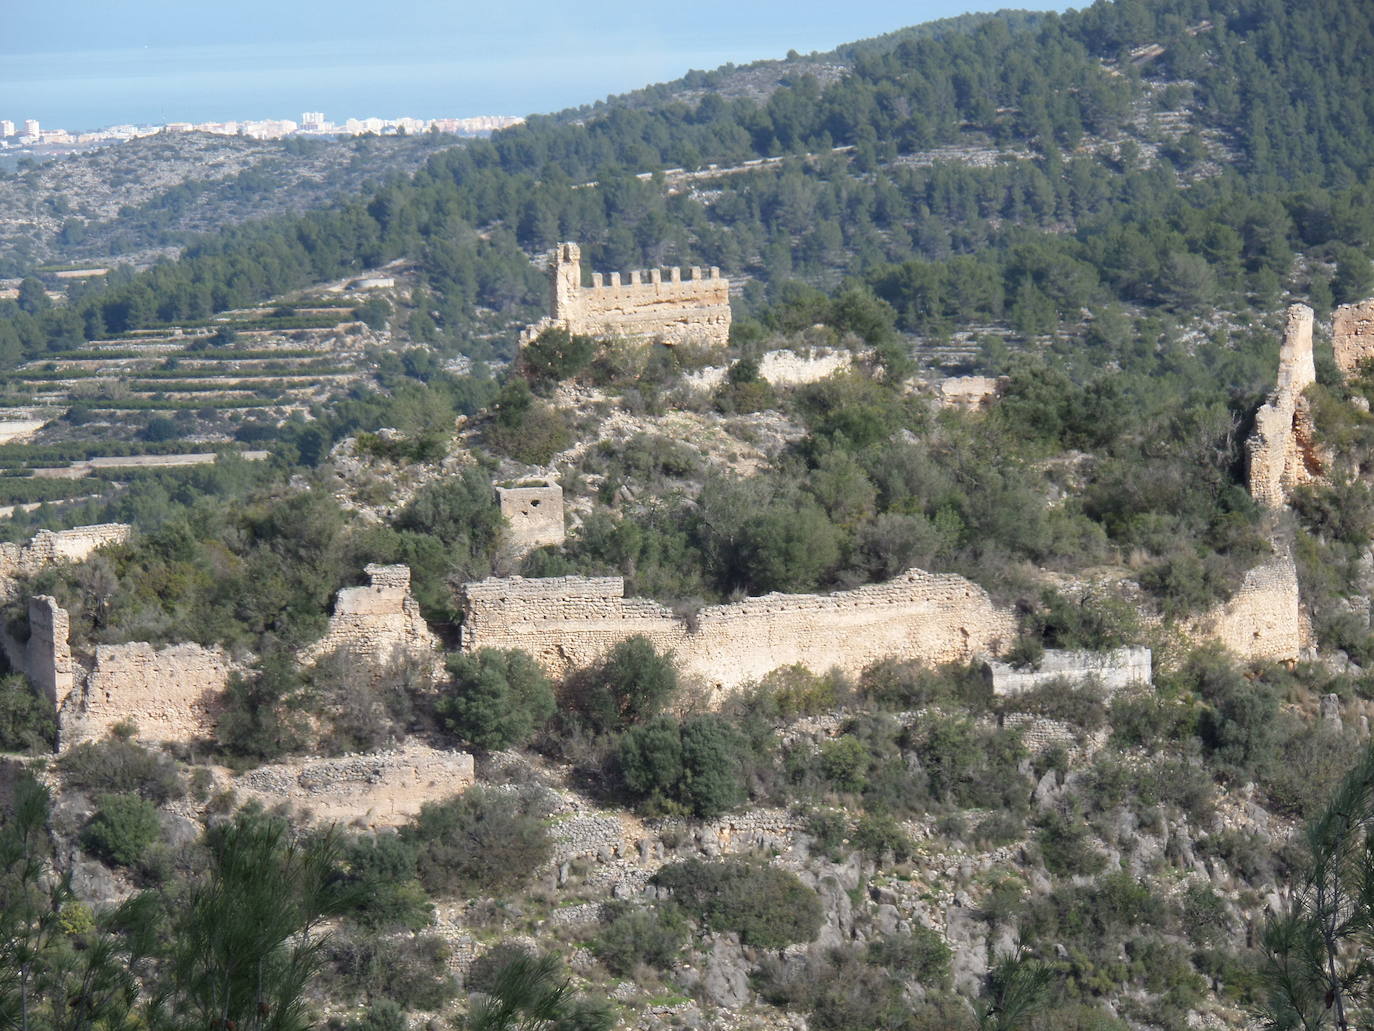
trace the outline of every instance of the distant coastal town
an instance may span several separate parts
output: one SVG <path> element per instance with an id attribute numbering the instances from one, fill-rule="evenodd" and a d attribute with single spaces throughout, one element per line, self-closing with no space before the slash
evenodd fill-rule
<path id="1" fill-rule="evenodd" d="M 480 136 L 524 122 L 522 117 L 490 115 L 461 118 L 416 118 L 405 116 L 393 119 L 351 117 L 340 123 L 328 121 L 323 112 L 304 112 L 299 120 L 277 119 L 195 123 L 175 122 L 157 125 L 117 125 L 86 132 L 74 132 L 59 128 L 44 128 L 36 118 L 16 121 L 0 119 L 0 151 L 59 153 L 66 149 L 85 149 L 157 134 L 197 132 L 262 139 L 276 139 L 299 136 L 315 136 L 413 134 L 431 131 L 462 136 Z"/>

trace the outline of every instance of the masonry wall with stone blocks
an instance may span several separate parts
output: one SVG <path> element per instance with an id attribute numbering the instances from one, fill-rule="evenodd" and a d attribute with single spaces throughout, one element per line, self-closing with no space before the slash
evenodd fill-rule
<path id="1" fill-rule="evenodd" d="M 461 792 L 475 782 L 474 756 L 463 751 L 435 749 L 416 743 L 397 750 L 336 758 L 306 760 L 262 766 L 235 779 L 234 788 L 238 795 L 261 802 L 269 808 L 283 803 L 321 823 L 335 822 L 376 828 L 400 826 L 416 815 L 425 803 L 439 801 Z"/>
<path id="2" fill-rule="evenodd" d="M 512 551 L 520 556 L 545 545 L 561 545 L 565 539 L 564 502 L 562 488 L 555 484 L 537 485 L 495 489 L 501 514 L 507 523 L 507 536 Z"/>
<path id="3" fill-rule="evenodd" d="M 59 606 L 52 596 L 40 595 L 30 598 L 28 605 L 29 639 L 23 650 L 22 667 L 34 689 L 39 693 L 58 711 L 65 707 L 77 681 L 77 667 L 69 646 L 70 621 L 68 612 Z"/>
<path id="4" fill-rule="evenodd" d="M 521 339 L 526 344 L 546 328 L 559 327 L 572 333 L 678 344 L 692 342 L 723 346 L 728 342 L 730 322 L 729 283 L 716 268 L 683 270 L 676 268 L 629 272 L 623 280 L 620 272 L 592 274 L 590 287 L 582 285 L 580 248 L 574 243 L 559 244 L 551 270 L 551 317 L 527 328 Z"/>
<path id="5" fill-rule="evenodd" d="M 1242 661 L 1296 661 L 1311 639 L 1311 631 L 1301 605 L 1296 566 L 1291 552 L 1285 550 L 1248 572 L 1235 596 L 1196 622 L 1192 635 L 1195 639 L 1212 639 L 1221 643 Z"/>
<path id="6" fill-rule="evenodd" d="M 1247 442 L 1247 463 L 1250 494 L 1262 505 L 1269 508 L 1283 508 L 1294 488 L 1320 477 L 1322 464 L 1315 445 L 1314 432 L 1303 391 L 1316 380 L 1312 346 L 1313 312 L 1306 305 L 1292 305 L 1287 312 L 1276 388 L 1256 414 L 1254 430 Z"/>
<path id="7" fill-rule="evenodd" d="M 736 604 L 705 607 L 688 619 L 651 600 L 625 597 L 622 578 L 490 579 L 465 585 L 461 596 L 466 615 L 461 646 L 467 651 L 485 647 L 523 649 L 556 676 L 596 662 L 621 640 L 640 634 L 662 649 L 672 652 L 682 673 L 718 691 L 732 689 L 786 665 L 799 664 L 819 672 L 835 668 L 854 674 L 878 659 L 895 656 L 935 663 L 967 659 L 979 653 L 997 651 L 1015 638 L 1016 626 L 1012 614 L 995 606 L 983 590 L 962 577 L 911 570 L 890 582 L 827 595 L 766 595 Z"/>
<path id="8" fill-rule="evenodd" d="M 1335 361 L 1343 376 L 1348 380 L 1356 374 L 1361 363 L 1374 356 L 1374 298 L 1355 304 L 1342 305 L 1336 309 L 1333 319 L 1333 346 Z"/>
<path id="9" fill-rule="evenodd" d="M 410 591 L 411 573 L 405 565 L 382 566 L 373 564 L 364 568 L 369 580 L 369 585 L 340 589 L 326 634 L 302 654 L 302 663 L 309 664 L 339 649 L 347 649 L 361 660 L 380 666 L 404 654 L 421 655 L 435 654 L 439 649 L 439 642 L 426 623 Z"/>
<path id="10" fill-rule="evenodd" d="M 133 529 L 126 524 L 111 523 L 86 526 L 55 532 L 41 529 L 27 544 L 21 545 L 8 542 L 0 543 L 0 576 L 14 576 L 34 572 L 55 563 L 83 561 L 98 549 L 128 540 Z"/>
<path id="11" fill-rule="evenodd" d="M 128 720 L 137 726 L 140 739 L 155 742 L 189 742 L 212 737 L 227 685 L 236 668 L 224 650 L 186 642 L 157 648 L 145 642 L 96 646 L 94 664 L 83 686 L 58 712 L 60 749 L 64 750 L 84 740 L 102 737 L 115 725 Z"/>
<path id="12" fill-rule="evenodd" d="M 1109 692 L 1152 683 L 1152 653 L 1148 647 L 1125 647 L 1107 651 L 1084 651 L 1046 650 L 1037 668 L 1023 670 L 1001 662 L 991 661 L 985 664 L 986 675 L 992 684 L 994 695 L 1014 695 L 1052 683 L 1069 683 L 1076 686 L 1092 680 Z"/>

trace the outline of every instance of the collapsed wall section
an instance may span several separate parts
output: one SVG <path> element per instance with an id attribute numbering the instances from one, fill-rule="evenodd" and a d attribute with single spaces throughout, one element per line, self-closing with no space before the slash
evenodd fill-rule
<path id="1" fill-rule="evenodd" d="M 564 508 L 563 492 L 559 485 L 546 483 L 541 485 L 507 488 L 495 487 L 499 509 L 507 524 L 507 537 L 512 552 L 518 556 L 543 546 L 563 544 L 565 537 Z"/>
<path id="2" fill-rule="evenodd" d="M 558 677 L 599 660 L 619 641 L 638 635 L 673 653 L 681 673 L 719 691 L 731 689 L 786 665 L 800 664 L 819 673 L 834 668 L 853 674 L 880 658 L 895 657 L 935 663 L 968 659 L 977 654 L 996 651 L 1013 639 L 1017 628 L 1011 613 L 995 606 L 984 590 L 962 577 L 911 570 L 891 581 L 828 595 L 766 595 L 736 604 L 705 607 L 688 619 L 651 600 L 625 597 L 622 578 L 490 579 L 465 585 L 461 596 L 466 614 L 462 644 L 464 651 L 485 647 L 521 649 Z"/>
<path id="3" fill-rule="evenodd" d="M 426 623 L 410 590 L 411 574 L 409 567 L 402 565 L 385 566 L 373 564 L 364 568 L 369 580 L 369 585 L 340 589 L 326 634 L 303 654 L 302 661 L 308 665 L 333 652 L 344 649 L 361 661 L 380 667 L 404 654 L 431 655 L 439 651 L 439 642 Z"/>
<path id="4" fill-rule="evenodd" d="M 1313 481 L 1322 474 L 1322 462 L 1315 447 L 1313 426 L 1303 391 L 1316 380 L 1312 346 L 1313 311 L 1305 305 L 1294 304 L 1287 311 L 1276 388 L 1256 414 L 1254 430 L 1247 443 L 1248 489 L 1256 501 L 1269 509 L 1283 508 L 1295 487 Z"/>
<path id="5" fill-rule="evenodd" d="M 1244 661 L 1296 661 L 1311 637 L 1307 619 L 1302 611 L 1296 565 L 1291 551 L 1285 549 L 1266 562 L 1248 571 L 1239 590 L 1230 600 L 1195 622 L 1191 636 L 1200 639 L 1211 638 L 1221 643 L 1238 658 Z"/>
<path id="6" fill-rule="evenodd" d="M 1109 693 L 1152 682 L 1152 652 L 1148 647 L 1125 647 L 1107 651 L 1047 650 L 1035 669 L 1020 669 L 1003 662 L 987 662 L 984 672 L 992 686 L 994 695 L 1014 695 L 1053 683 L 1068 683 L 1076 686 L 1093 680 Z"/>

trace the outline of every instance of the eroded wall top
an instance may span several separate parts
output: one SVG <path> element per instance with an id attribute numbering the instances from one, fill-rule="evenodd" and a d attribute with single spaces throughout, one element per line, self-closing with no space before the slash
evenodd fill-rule
<path id="1" fill-rule="evenodd" d="M 1283 508 L 1295 487 L 1316 480 L 1322 473 L 1322 462 L 1315 445 L 1314 432 L 1303 391 L 1316 380 L 1312 346 L 1313 312 L 1307 305 L 1294 304 L 1287 311 L 1276 386 L 1256 414 L 1254 429 L 1247 443 L 1248 487 L 1253 498 L 1266 508 Z"/>

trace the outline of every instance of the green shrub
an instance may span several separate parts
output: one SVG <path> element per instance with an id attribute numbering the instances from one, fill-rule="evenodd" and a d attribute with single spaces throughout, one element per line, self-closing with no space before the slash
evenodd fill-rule
<path id="1" fill-rule="evenodd" d="M 1051 811 L 1041 816 L 1035 838 L 1040 850 L 1046 869 L 1055 876 L 1065 877 L 1096 873 L 1104 867 L 1105 857 L 1090 843 L 1087 829 L 1082 823 L 1056 811 Z"/>
<path id="2" fill-rule="evenodd" d="M 519 351 L 519 369 L 534 384 L 549 385 L 571 378 L 589 365 L 597 350 L 597 340 L 591 336 L 571 334 L 565 329 L 555 327 L 546 330 Z"/>
<path id="3" fill-rule="evenodd" d="M 736 859 L 710 863 L 689 860 L 662 868 L 654 876 L 652 882 L 670 890 L 675 900 L 710 931 L 736 931 L 744 944 L 765 948 L 777 948 L 814 939 L 824 919 L 819 897 L 789 871 Z"/>
<path id="4" fill-rule="evenodd" d="M 642 963 L 660 970 L 671 970 L 689 937 L 689 929 L 678 907 L 671 903 L 646 906 L 634 906 L 623 903 L 608 904 L 603 914 L 602 925 L 592 944 L 593 951 L 606 967 L 619 976 L 630 976 L 638 965 Z"/>
<path id="5" fill-rule="evenodd" d="M 834 789 L 841 792 L 857 793 L 862 791 L 867 783 L 867 773 L 874 759 L 861 741 L 849 734 L 822 743 L 819 752 L 819 763 L 822 774 Z"/>
<path id="6" fill-rule="evenodd" d="M 526 883 L 550 856 L 552 848 L 549 832 L 542 820 L 543 811 L 534 796 L 503 792 L 476 786 L 445 802 L 426 803 L 412 822 L 401 829 L 401 838 L 416 847 L 416 870 L 422 884 L 431 892 L 449 895 L 469 895 L 504 892 Z"/>
<path id="7" fill-rule="evenodd" d="M 1152 694 L 1133 694 L 1120 694 L 1110 703 L 1108 721 L 1112 728 L 1111 743 L 1119 748 L 1140 747 L 1150 751 L 1156 751 L 1167 745 L 1184 741 L 1195 733 L 1197 722 L 1196 710 L 1187 704 Z"/>
<path id="8" fill-rule="evenodd" d="M 29 683 L 22 674 L 11 674 L 0 677 L 0 751 L 20 751 L 34 754 L 53 751 L 56 741 L 56 722 L 52 707 Z"/>
<path id="9" fill-rule="evenodd" d="M 759 684 L 759 690 L 771 695 L 777 715 L 783 719 L 806 715 L 816 715 L 832 711 L 842 704 L 852 688 L 838 671 L 816 675 L 798 663 L 776 669 L 765 676 Z"/>
<path id="10" fill-rule="evenodd" d="M 1008 697 L 1000 705 L 1001 711 L 1034 714 L 1045 718 L 1066 722 L 1090 732 L 1103 728 L 1107 721 L 1107 709 L 1103 690 L 1098 683 L 1073 684 L 1063 680 L 1054 680 Z"/>
<path id="11" fill-rule="evenodd" d="M 97 797 L 97 809 L 82 831 L 82 843 L 85 848 L 108 862 L 124 866 L 132 866 L 141 860 L 149 847 L 158 838 L 160 826 L 156 806 L 137 795 L 129 794 L 103 794 Z"/>
<path id="12" fill-rule="evenodd" d="M 877 863 L 890 853 L 895 861 L 902 862 L 914 853 L 914 843 L 897 821 L 887 814 L 878 813 L 861 816 L 857 822 L 852 837 L 853 845 Z"/>
<path id="13" fill-rule="evenodd" d="M 745 791 L 741 776 L 742 758 L 747 752 L 747 742 L 724 718 L 709 714 L 680 722 L 671 717 L 662 717 L 625 732 L 616 749 L 617 765 L 626 787 L 647 804 L 651 811 L 689 813 L 705 820 L 719 815 L 745 800 Z"/>
<path id="14" fill-rule="evenodd" d="M 360 925 L 376 928 L 404 927 L 415 932 L 433 920 L 433 907 L 416 876 L 418 848 L 414 842 L 401 838 L 397 833 L 381 833 L 374 835 L 361 835 L 350 840 L 344 848 L 342 870 L 355 900 L 350 915 Z"/>
<path id="15" fill-rule="evenodd" d="M 885 935 L 870 942 L 866 950 L 866 958 L 869 963 L 884 967 L 905 979 L 910 979 L 927 988 L 947 985 L 950 977 L 951 950 L 938 932 L 916 923 L 908 934 L 896 933 Z"/>
<path id="16" fill-rule="evenodd" d="M 366 1013 L 349 1024 L 348 1031 L 409 1031 L 409 1023 L 406 1015 L 407 1011 L 400 1004 L 388 999 L 379 999 L 371 1004 Z"/>
<path id="17" fill-rule="evenodd" d="M 459 994 L 459 986 L 449 967 L 452 951 L 447 942 L 435 935 L 381 937 L 368 935 L 332 938 L 326 949 L 335 975 L 352 994 L 400 1001 L 409 1009 L 440 1010 Z"/>
<path id="18" fill-rule="evenodd" d="M 85 790 L 100 790 L 123 794 L 134 793 L 156 804 L 161 804 L 184 795 L 184 785 L 176 763 L 129 740 L 111 738 L 93 742 L 83 742 L 64 754 L 57 762 L 67 787 Z"/>
<path id="19" fill-rule="evenodd" d="M 494 750 L 524 745 L 554 714 L 555 701 L 552 683 L 533 659 L 519 650 L 481 649 L 477 653 L 451 656 L 448 661 L 449 683 L 435 707 L 445 727 L 462 739 L 480 748 Z"/>
<path id="20" fill-rule="evenodd" d="M 269 761 L 303 748 L 307 740 L 306 725 L 301 713 L 304 683 L 293 656 L 283 648 L 264 655 L 257 669 L 244 673 L 235 673 L 230 677 L 224 699 L 224 707 L 216 723 L 216 741 L 230 755 L 252 760 Z"/>
<path id="21" fill-rule="evenodd" d="M 659 652 L 646 637 L 635 636 L 617 643 L 599 666 L 583 671 L 571 678 L 568 689 L 573 706 L 589 726 L 598 733 L 614 732 L 638 724 L 658 714 L 678 689 L 677 671 L 669 654 Z"/>

